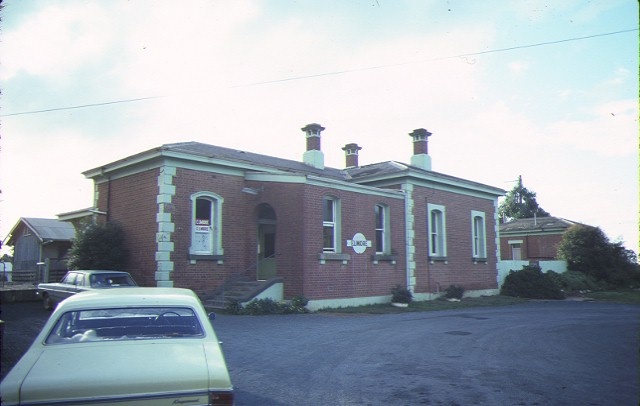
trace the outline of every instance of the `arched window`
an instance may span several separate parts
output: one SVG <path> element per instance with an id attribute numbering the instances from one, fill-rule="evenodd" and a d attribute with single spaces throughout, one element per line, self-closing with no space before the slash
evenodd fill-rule
<path id="1" fill-rule="evenodd" d="M 429 245 L 429 257 L 443 258 L 447 256 L 446 239 L 446 228 L 445 207 L 440 205 L 428 204 L 428 223 Z"/>
<path id="2" fill-rule="evenodd" d="M 323 198 L 322 206 L 323 208 L 323 252 L 328 253 L 340 253 L 340 201 L 336 198 L 327 196 Z"/>
<path id="3" fill-rule="evenodd" d="M 390 244 L 389 221 L 389 207 L 382 204 L 377 204 L 374 209 L 375 221 L 375 244 L 376 254 L 389 254 L 390 252 L 389 248 Z"/>
<path id="4" fill-rule="evenodd" d="M 472 255 L 474 259 L 484 259 L 487 257 L 486 250 L 486 240 L 485 217 L 485 212 L 473 211 L 471 212 L 472 222 Z"/>
<path id="5" fill-rule="evenodd" d="M 200 192 L 191 196 L 192 206 L 192 228 L 190 254 L 195 255 L 222 255 L 222 247 L 221 243 L 222 239 L 222 218 L 221 220 L 223 198 L 211 192 Z"/>

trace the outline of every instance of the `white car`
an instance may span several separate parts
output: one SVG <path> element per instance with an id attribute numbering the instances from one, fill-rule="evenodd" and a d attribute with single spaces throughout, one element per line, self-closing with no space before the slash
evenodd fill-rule
<path id="1" fill-rule="evenodd" d="M 138 286 L 129 273 L 118 271 L 94 270 L 77 270 L 70 271 L 57 283 L 40 283 L 37 287 L 37 294 L 41 296 L 44 308 L 47 310 L 51 310 L 61 301 L 77 293 L 89 290 Z"/>
<path id="2" fill-rule="evenodd" d="M 154 405 L 233 405 L 234 395 L 224 356 L 208 315 L 197 296 L 191 290 L 176 288 L 133 288 L 98 290 L 79 293 L 60 303 L 28 350 L 0 384 L 1 405 Z"/>

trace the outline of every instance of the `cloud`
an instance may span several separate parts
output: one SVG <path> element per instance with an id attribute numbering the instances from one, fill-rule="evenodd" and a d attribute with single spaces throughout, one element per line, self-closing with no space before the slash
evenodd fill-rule
<path id="1" fill-rule="evenodd" d="M 637 101 L 629 100 L 621 100 L 606 103 L 596 106 L 592 109 L 591 116 L 588 120 L 560 121 L 553 123 L 547 127 L 543 141 L 549 145 L 554 145 L 559 148 L 570 148 L 574 150 L 581 150 L 594 152 L 600 155 L 608 156 L 627 157 L 637 155 L 637 136 L 638 132 L 637 109 Z"/>
<path id="2" fill-rule="evenodd" d="M 611 78 L 607 79 L 605 82 L 606 85 L 619 86 L 626 84 L 630 78 L 630 74 L 629 70 L 621 67 L 618 67 L 614 72 Z"/>
<path id="3" fill-rule="evenodd" d="M 98 4 L 89 2 L 76 3 L 60 6 L 55 3 L 41 8 L 15 30 L 10 30 L 3 34 L 2 48 L 3 60 L 0 76 L 0 80 L 9 80 L 21 71 L 34 76 L 71 80 L 79 68 L 89 64 L 94 64 L 102 58 L 105 46 L 109 42 L 113 26 Z"/>
<path id="4" fill-rule="evenodd" d="M 508 64 L 508 68 L 512 75 L 520 76 L 521 75 L 529 68 L 529 63 L 521 60 L 517 60 L 519 61 L 513 61 Z"/>

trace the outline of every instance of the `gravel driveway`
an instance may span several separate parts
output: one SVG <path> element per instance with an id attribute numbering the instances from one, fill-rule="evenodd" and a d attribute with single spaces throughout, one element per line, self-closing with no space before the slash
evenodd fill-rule
<path id="1" fill-rule="evenodd" d="M 220 316 L 215 324 L 226 354 L 239 405 L 629 405 L 638 406 L 638 343 L 640 306 L 563 301 L 559 302 L 534 302 L 514 306 L 394 315 L 335 315 L 325 314 L 278 316 Z"/>
<path id="2" fill-rule="evenodd" d="M 386 315 L 362 315 L 320 314 L 276 316 L 239 316 L 219 315 L 214 324 L 223 346 L 234 385 L 238 405 L 621 405 L 638 405 L 638 359 L 640 323 L 640 306 L 595 302 L 541 301 L 503 307 Z M 2 357 L 3 376 L 28 345 L 48 315 L 37 303 L 10 303 L 3 306 L 2 319 L 6 321 Z"/>

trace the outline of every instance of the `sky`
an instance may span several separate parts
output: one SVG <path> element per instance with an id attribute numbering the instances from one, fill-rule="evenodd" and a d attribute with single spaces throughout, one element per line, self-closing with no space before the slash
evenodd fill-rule
<path id="1" fill-rule="evenodd" d="M 611 241 L 622 241 L 627 248 L 638 251 L 638 1 L 632 0 L 210 0 L 4 0 L 0 32 L 0 239 L 5 239 L 20 217 L 55 218 L 59 214 L 93 206 L 93 185 L 81 172 L 169 143 L 194 141 L 300 161 L 306 146 L 302 127 L 312 122 L 323 125 L 322 144 L 326 167 L 344 168 L 344 144 L 360 144 L 360 166 L 390 160 L 408 163 L 414 150 L 408 134 L 419 127 L 432 132 L 428 145 L 434 171 L 510 190 L 520 176 L 542 208 L 554 216 L 600 227 Z"/>

